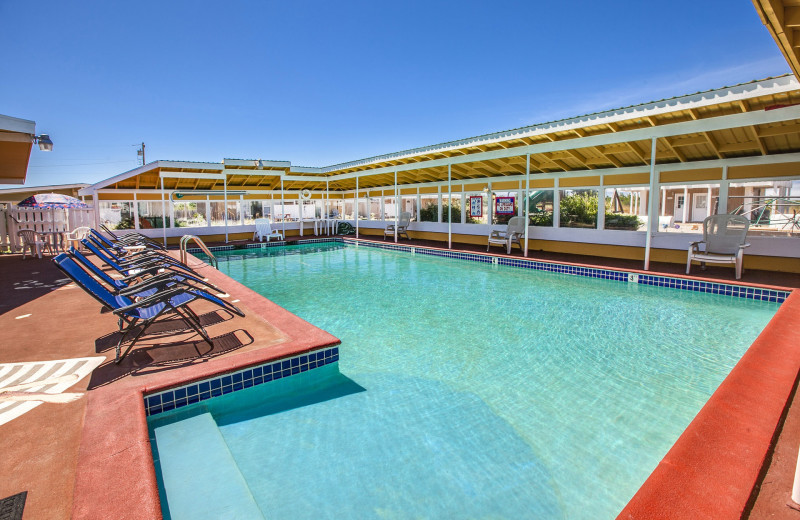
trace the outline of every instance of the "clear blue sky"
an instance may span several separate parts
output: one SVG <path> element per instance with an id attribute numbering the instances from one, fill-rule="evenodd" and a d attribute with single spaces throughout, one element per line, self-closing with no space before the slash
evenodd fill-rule
<path id="1" fill-rule="evenodd" d="M 546 2 L 328 1 L 205 2 L 201 1 L 73 2 L 0 0 L 0 114 L 36 121 L 38 133 L 49 133 L 56 146 L 52 154 L 33 149 L 26 186 L 97 181 L 137 167 L 136 144 L 145 141 L 147 160 L 220 161 L 225 158 L 290 160 L 296 166 L 321 166 L 729 85 L 789 72 L 789 68 L 749 0 L 597 1 Z"/>

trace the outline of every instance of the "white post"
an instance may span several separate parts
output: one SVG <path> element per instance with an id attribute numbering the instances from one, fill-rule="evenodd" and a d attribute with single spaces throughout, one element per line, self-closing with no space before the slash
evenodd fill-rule
<path id="1" fill-rule="evenodd" d="M 356 238 L 359 238 L 359 207 L 358 209 L 359 201 L 359 178 L 356 174 L 356 189 L 354 201 L 354 215 L 356 227 Z"/>
<path id="2" fill-rule="evenodd" d="M 400 206 L 398 198 L 399 190 L 398 192 L 397 177 L 397 170 L 394 173 L 394 203 L 395 209 L 394 211 L 395 215 L 394 222 L 395 220 L 394 229 L 394 241 L 398 243 L 398 232 L 399 216 Z"/>
<path id="3" fill-rule="evenodd" d="M 448 249 L 452 249 L 452 199 L 451 168 L 451 164 L 448 164 Z"/>
<path id="4" fill-rule="evenodd" d="M 224 214 L 225 236 L 225 242 L 228 243 L 228 229 L 227 204 L 228 200 L 227 195 L 227 174 L 224 174 L 224 180 L 223 178 L 224 184 L 223 188 L 224 194 L 223 192 L 224 198 Z"/>
<path id="5" fill-rule="evenodd" d="M 244 221 L 245 215 L 244 217 L 245 210 L 244 212 L 245 207 L 244 202 L 244 195 L 240 195 L 239 198 L 239 202 L 240 220 L 239 224 L 244 226 Z"/>
<path id="6" fill-rule="evenodd" d="M 526 154 L 526 183 L 523 200 L 525 206 L 524 211 L 525 224 L 524 231 L 524 257 L 528 257 L 529 228 L 529 203 L 528 199 L 530 195 L 530 154 Z"/>
<path id="7" fill-rule="evenodd" d="M 281 210 L 283 214 L 282 219 L 282 233 L 285 241 L 286 238 L 285 222 L 285 205 L 284 182 L 283 175 L 281 175 Z"/>
<path id="8" fill-rule="evenodd" d="M 712 188 L 709 184 L 709 186 L 707 190 L 707 199 L 706 206 L 707 213 L 706 217 L 711 216 L 712 214 Z"/>
<path id="9" fill-rule="evenodd" d="M 324 209 L 325 212 L 324 216 L 326 229 L 326 235 L 331 235 L 331 224 L 329 220 L 331 215 L 330 205 L 329 190 L 329 181 L 326 177 L 326 189 Z"/>
<path id="10" fill-rule="evenodd" d="M 723 172 L 722 179 L 719 190 L 719 197 L 718 214 L 724 214 L 728 213 L 728 204 L 729 188 L 729 184 L 727 180 L 728 169 L 727 165 L 723 167 Z"/>
<path id="11" fill-rule="evenodd" d="M 140 225 L 138 211 L 138 205 L 137 194 L 135 191 L 133 194 L 133 209 L 134 225 L 134 229 L 138 230 L 140 229 Z"/>
<path id="12" fill-rule="evenodd" d="M 301 197 L 301 192 L 298 192 L 298 198 L 299 220 L 299 236 L 303 238 L 304 218 L 304 206 L 303 201 Z"/>
<path id="13" fill-rule="evenodd" d="M 667 192 L 666 188 L 662 188 L 661 190 L 662 194 L 661 209 L 660 215 L 665 217 L 666 205 L 666 198 Z M 652 193 L 651 196 L 653 196 Z"/>
<path id="14" fill-rule="evenodd" d="M 684 225 L 687 221 L 687 217 L 689 204 L 688 195 L 688 186 L 684 186 L 683 197 L 682 218 L 682 222 Z"/>
<path id="15" fill-rule="evenodd" d="M 657 228 L 657 210 L 656 206 L 658 187 L 658 180 L 656 176 L 655 166 L 656 162 L 656 150 L 657 138 L 653 137 L 651 143 L 650 185 L 648 201 L 648 221 L 647 225 L 645 251 L 644 270 L 649 270 L 651 246 L 652 235 Z M 684 208 L 685 206 L 685 198 L 684 200 Z"/>
<path id="16" fill-rule="evenodd" d="M 597 218 L 596 229 L 601 230 L 605 229 L 605 194 L 604 179 L 604 175 L 600 175 L 600 185 L 598 188 L 598 209 Z"/>
<path id="17" fill-rule="evenodd" d="M 163 237 L 164 247 L 168 246 L 167 245 L 166 226 L 165 196 L 164 181 L 162 176 L 160 180 L 161 188 L 162 214 L 162 221 Z"/>
<path id="18" fill-rule="evenodd" d="M 557 176 L 554 180 L 553 207 L 553 228 L 560 228 L 560 200 L 559 179 Z"/>

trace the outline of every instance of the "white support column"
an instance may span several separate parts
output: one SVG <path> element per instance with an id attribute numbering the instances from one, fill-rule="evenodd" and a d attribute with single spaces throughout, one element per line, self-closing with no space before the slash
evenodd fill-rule
<path id="1" fill-rule="evenodd" d="M 441 186 L 438 186 L 437 189 L 438 204 L 437 207 L 437 223 L 441 223 L 443 219 L 442 217 L 443 209 L 442 207 L 443 203 L 442 199 Z"/>
<path id="2" fill-rule="evenodd" d="M 137 194 L 135 191 L 133 194 L 133 211 L 134 229 L 138 230 L 140 229 L 140 225 L 138 211 L 138 205 Z"/>
<path id="3" fill-rule="evenodd" d="M 687 218 L 689 205 L 688 186 L 685 186 L 683 192 L 682 222 L 684 225 L 687 221 Z"/>
<path id="4" fill-rule="evenodd" d="M 462 184 L 460 188 L 461 190 L 460 200 L 460 204 L 462 209 L 461 214 L 461 223 L 464 224 L 466 223 L 467 214 L 468 212 L 466 204 L 466 196 L 464 190 L 464 184 Z"/>
<path id="5" fill-rule="evenodd" d="M 170 226 L 169 226 L 171 229 L 176 227 L 175 222 L 175 209 L 174 204 L 171 198 L 172 197 L 170 197 L 167 202 L 169 210 L 170 218 Z"/>
<path id="6" fill-rule="evenodd" d="M 493 199 L 494 199 L 492 186 L 491 182 L 486 183 L 488 187 L 487 196 L 487 222 L 490 226 L 493 224 L 494 216 L 494 208 Z"/>
<path id="7" fill-rule="evenodd" d="M 286 221 L 285 216 L 286 215 L 285 204 L 284 180 L 281 174 L 281 203 L 282 219 L 281 217 L 282 223 L 282 233 L 285 241 L 286 237 L 286 233 L 285 226 Z"/>
<path id="8" fill-rule="evenodd" d="M 522 201 L 524 204 L 524 217 L 525 221 L 524 234 L 524 257 L 528 257 L 529 235 L 529 227 L 530 223 L 529 216 L 529 204 L 528 199 L 530 195 L 530 154 L 526 154 L 526 175 L 524 196 L 522 197 Z"/>
<path id="9" fill-rule="evenodd" d="M 227 205 L 228 201 L 227 192 L 227 174 L 225 174 L 223 180 L 224 183 L 223 188 L 224 194 L 223 192 L 224 198 L 224 214 L 225 236 L 225 241 L 227 244 L 229 240 L 228 233 L 228 210 Z"/>
<path id="10" fill-rule="evenodd" d="M 712 189 L 710 185 L 709 186 L 707 190 L 707 200 L 706 204 L 707 208 L 707 213 L 706 217 L 711 216 L 712 214 L 713 207 L 712 206 Z"/>
<path id="11" fill-rule="evenodd" d="M 416 217 L 420 222 L 421 218 L 421 196 L 419 192 L 419 188 L 417 188 L 416 201 L 417 215 Z"/>
<path id="12" fill-rule="evenodd" d="M 719 201 L 718 214 L 724 214 L 728 213 L 729 182 L 727 181 L 728 169 L 727 165 L 723 166 L 722 179 L 720 184 L 719 195 Z"/>
<path id="13" fill-rule="evenodd" d="M 163 177 L 160 178 L 161 188 L 162 215 L 162 223 L 163 237 L 164 247 L 168 246 L 167 245 L 166 229 L 165 208 L 165 197 L 164 182 Z"/>
<path id="14" fill-rule="evenodd" d="M 598 188 L 598 201 L 597 224 L 597 229 L 601 230 L 605 229 L 605 194 L 604 179 L 604 175 L 600 175 L 600 185 Z"/>
<path id="15" fill-rule="evenodd" d="M 657 211 L 656 204 L 659 185 L 655 167 L 656 163 L 656 150 L 657 138 L 653 137 L 651 141 L 650 187 L 648 202 L 648 211 L 647 230 L 645 248 L 644 270 L 649 270 L 651 246 L 652 237 L 657 229 Z"/>
<path id="16" fill-rule="evenodd" d="M 451 166 L 452 165 L 448 164 L 448 249 L 452 249 L 452 197 Z"/>
<path id="17" fill-rule="evenodd" d="M 394 241 L 398 243 L 398 228 L 399 220 L 400 204 L 398 196 L 399 194 L 397 182 L 397 171 L 395 171 L 394 176 L 394 204 L 395 208 L 394 213 L 395 213 L 394 224 Z"/>
<path id="18" fill-rule="evenodd" d="M 666 188 L 662 188 L 664 189 L 661 189 L 661 209 L 660 214 L 661 216 L 665 216 L 666 206 L 666 198 L 667 192 Z M 655 196 L 652 193 L 651 196 Z"/>
<path id="19" fill-rule="evenodd" d="M 553 207 L 553 228 L 560 228 L 560 200 L 559 179 L 557 176 L 554 180 Z"/>
<path id="20" fill-rule="evenodd" d="M 99 229 L 100 219 L 99 213 L 100 209 L 100 202 L 98 198 L 98 194 L 96 188 L 92 192 L 92 202 L 94 210 L 94 225 L 96 229 Z M 17 251 L 16 246 L 17 242 L 14 240 L 15 247 L 14 251 Z M 163 187 L 163 180 L 162 185 Z"/>
<path id="21" fill-rule="evenodd" d="M 245 209 L 244 199 L 244 195 L 240 195 L 239 198 L 239 204 L 240 220 L 239 224 L 243 226 L 244 225 L 245 213 L 244 209 Z"/>
<path id="22" fill-rule="evenodd" d="M 359 238 L 359 181 L 359 177 L 360 176 L 356 175 L 356 188 L 354 202 L 354 214 L 356 233 L 356 238 Z"/>

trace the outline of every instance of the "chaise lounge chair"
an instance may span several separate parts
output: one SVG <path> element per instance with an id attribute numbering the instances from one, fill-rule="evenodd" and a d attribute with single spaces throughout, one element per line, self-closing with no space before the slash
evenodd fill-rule
<path id="1" fill-rule="evenodd" d="M 738 281 L 742 276 L 743 264 L 743 254 L 744 248 L 749 247 L 750 243 L 745 243 L 750 223 L 746 217 L 739 215 L 720 214 L 707 217 L 703 222 L 703 240 L 691 243 L 688 250 L 686 274 L 690 273 L 692 261 L 699 261 L 704 269 L 706 262 L 719 263 L 735 263 L 735 277 Z"/>
<path id="2" fill-rule="evenodd" d="M 103 305 L 119 317 L 118 325 L 122 334 L 116 346 L 115 363 L 119 363 L 152 323 L 162 317 L 176 315 L 213 347 L 213 343 L 200 323 L 200 319 L 194 311 L 189 308 L 189 303 L 203 299 L 241 317 L 245 314 L 233 305 L 202 290 L 185 285 L 177 284 L 135 301 L 124 293 L 114 294 L 96 280 L 64 252 L 53 258 L 55 265 L 78 285 Z M 121 354 L 121 348 L 129 333 L 136 328 L 140 320 L 142 323 L 125 352 Z"/>
<path id="3" fill-rule="evenodd" d="M 493 230 L 488 238 L 487 252 L 491 245 L 495 245 L 506 246 L 507 250 L 507 255 L 511 253 L 511 245 L 516 242 L 521 251 L 523 247 L 522 242 L 524 235 L 525 217 L 521 217 L 517 216 L 510 219 L 505 230 Z"/>
<path id="4" fill-rule="evenodd" d="M 410 238 L 407 232 L 410 225 L 411 219 L 411 212 L 402 212 L 399 217 L 397 225 L 397 233 L 398 238 L 403 235 L 410 240 Z M 387 236 L 395 236 L 395 223 L 391 223 L 384 229 L 384 241 Z"/>
<path id="5" fill-rule="evenodd" d="M 282 241 L 284 238 L 283 234 L 276 229 L 272 229 L 270 220 L 266 218 L 259 218 L 255 220 L 255 231 L 252 239 L 255 240 L 257 236 L 260 243 L 265 237 L 268 243 L 272 237 Z"/>

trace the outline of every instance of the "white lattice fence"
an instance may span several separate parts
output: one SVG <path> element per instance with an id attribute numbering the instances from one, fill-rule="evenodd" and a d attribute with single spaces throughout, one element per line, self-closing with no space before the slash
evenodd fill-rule
<path id="1" fill-rule="evenodd" d="M 6 209 L 0 209 L 0 250 L 20 251 L 22 244 L 17 235 L 17 231 L 25 229 L 31 229 L 37 232 L 68 232 L 80 226 L 92 226 L 94 222 L 94 210 L 89 208 L 51 209 L 10 207 Z"/>

